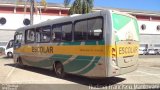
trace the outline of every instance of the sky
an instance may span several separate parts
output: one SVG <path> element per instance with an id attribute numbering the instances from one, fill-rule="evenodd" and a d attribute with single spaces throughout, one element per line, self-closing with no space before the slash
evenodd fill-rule
<path id="1" fill-rule="evenodd" d="M 94 0 L 94 7 L 101 7 L 116 8 L 129 9 L 140 10 L 151 11 L 155 11 L 160 12 L 160 0 Z M 47 2 L 58 3 L 63 4 L 63 1 L 65 0 L 46 0 Z M 72 1 L 74 0 L 70 0 Z"/>

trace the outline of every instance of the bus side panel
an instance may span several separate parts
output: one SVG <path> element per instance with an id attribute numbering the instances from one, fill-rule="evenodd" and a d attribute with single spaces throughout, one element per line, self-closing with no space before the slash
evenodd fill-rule
<path id="1" fill-rule="evenodd" d="M 84 75 L 84 76 L 93 77 L 106 77 L 106 70 L 105 66 L 106 68 L 105 62 L 105 58 L 103 57 L 98 59 L 101 59 L 96 63 L 92 66 L 94 66 L 94 68 L 85 74 Z"/>
<path id="2" fill-rule="evenodd" d="M 44 55 L 40 54 L 42 55 L 37 54 L 33 55 L 30 54 L 30 55 L 23 56 L 22 61 L 23 59 L 23 64 L 26 65 L 36 67 L 48 69 L 52 69 L 53 67 L 53 63 L 52 62 L 54 61 L 49 58 L 53 55 Z"/>
<path id="3" fill-rule="evenodd" d="M 55 59 L 52 59 L 54 55 L 52 54 L 47 53 L 43 53 L 39 50 L 41 49 L 36 49 L 40 47 L 41 48 L 50 47 L 54 47 L 53 45 L 51 46 L 51 45 L 47 43 L 46 45 L 44 44 L 30 44 L 24 45 L 19 48 L 18 47 L 15 51 L 16 55 L 15 53 L 15 60 L 17 60 L 17 58 L 21 58 L 21 59 L 23 63 L 23 65 L 26 65 L 36 67 L 49 69 L 53 69 L 53 60 Z M 44 51 L 45 51 L 45 49 L 41 50 Z"/>
<path id="4" fill-rule="evenodd" d="M 65 72 L 69 73 L 74 74 L 93 77 L 104 77 L 106 72 L 105 71 L 104 54 L 105 56 L 104 51 L 104 40 L 100 41 L 93 41 L 87 42 L 89 41 L 85 42 L 67 42 L 63 43 L 64 45 L 64 47 L 69 44 L 72 45 L 68 47 L 70 47 L 70 50 L 63 50 L 66 51 L 66 54 L 71 53 L 72 56 L 67 60 L 63 62 Z M 95 73 L 95 71 L 97 72 L 99 73 Z M 75 44 L 80 44 L 78 45 Z"/>

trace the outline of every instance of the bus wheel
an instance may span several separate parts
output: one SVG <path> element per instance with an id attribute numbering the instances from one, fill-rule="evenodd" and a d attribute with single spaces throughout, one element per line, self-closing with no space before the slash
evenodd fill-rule
<path id="1" fill-rule="evenodd" d="M 18 61 L 18 65 L 19 67 L 23 67 L 24 66 L 22 61 L 21 58 L 18 58 L 17 61 Z"/>
<path id="2" fill-rule="evenodd" d="M 13 53 L 12 52 L 8 52 L 7 55 L 7 57 L 11 58 L 12 56 L 13 58 Z"/>
<path id="3" fill-rule="evenodd" d="M 60 62 L 56 63 L 55 64 L 54 68 L 55 72 L 56 75 L 58 76 L 56 77 L 63 78 L 65 77 L 65 74 L 63 66 Z"/>

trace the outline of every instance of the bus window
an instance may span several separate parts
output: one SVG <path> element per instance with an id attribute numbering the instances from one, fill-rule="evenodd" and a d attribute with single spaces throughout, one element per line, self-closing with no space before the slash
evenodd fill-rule
<path id="1" fill-rule="evenodd" d="M 22 34 L 19 34 L 15 35 L 15 43 L 21 43 L 22 41 Z"/>
<path id="2" fill-rule="evenodd" d="M 74 40 L 86 40 L 87 38 L 87 20 L 83 20 L 85 21 L 79 21 L 75 23 L 75 27 L 74 36 Z"/>
<path id="3" fill-rule="evenodd" d="M 41 27 L 36 29 L 36 42 L 40 42 L 45 43 L 46 42 L 50 42 L 51 33 L 50 30 L 50 26 L 44 26 L 46 27 Z"/>
<path id="4" fill-rule="evenodd" d="M 61 41 L 62 34 L 61 30 L 61 26 L 55 25 L 54 27 L 53 25 L 52 34 L 52 41 L 55 42 Z"/>
<path id="5" fill-rule="evenodd" d="M 88 40 L 98 40 L 102 39 L 103 34 L 102 31 L 103 26 L 102 23 L 102 18 L 94 18 L 96 19 L 92 19 L 88 20 L 88 31 L 89 29 L 88 34 Z"/>
<path id="6" fill-rule="evenodd" d="M 14 43 L 14 47 L 17 48 L 21 46 L 22 38 L 22 34 L 16 34 L 15 36 Z"/>
<path id="7" fill-rule="evenodd" d="M 63 25 L 62 28 L 62 40 L 65 41 L 71 41 L 72 39 L 72 32 L 71 34 L 72 28 L 72 24 L 65 24 L 67 25 Z"/>
<path id="8" fill-rule="evenodd" d="M 34 29 L 33 29 L 26 30 L 26 34 L 25 32 L 26 38 L 26 43 L 33 43 L 35 39 L 35 33 Z"/>
<path id="9" fill-rule="evenodd" d="M 38 31 L 36 31 L 36 42 L 40 42 L 40 32 Z"/>

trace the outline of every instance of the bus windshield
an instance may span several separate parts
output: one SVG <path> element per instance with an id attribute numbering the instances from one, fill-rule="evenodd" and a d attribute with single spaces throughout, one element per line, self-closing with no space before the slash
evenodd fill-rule
<path id="1" fill-rule="evenodd" d="M 120 14 L 112 13 L 112 16 L 113 28 L 116 33 L 116 42 L 121 41 L 130 40 L 139 41 L 139 32 L 138 25 L 136 19 L 129 16 L 124 15 Z"/>
<path id="2" fill-rule="evenodd" d="M 13 48 L 13 44 L 14 40 L 10 40 L 7 45 L 6 49 L 11 48 Z"/>

